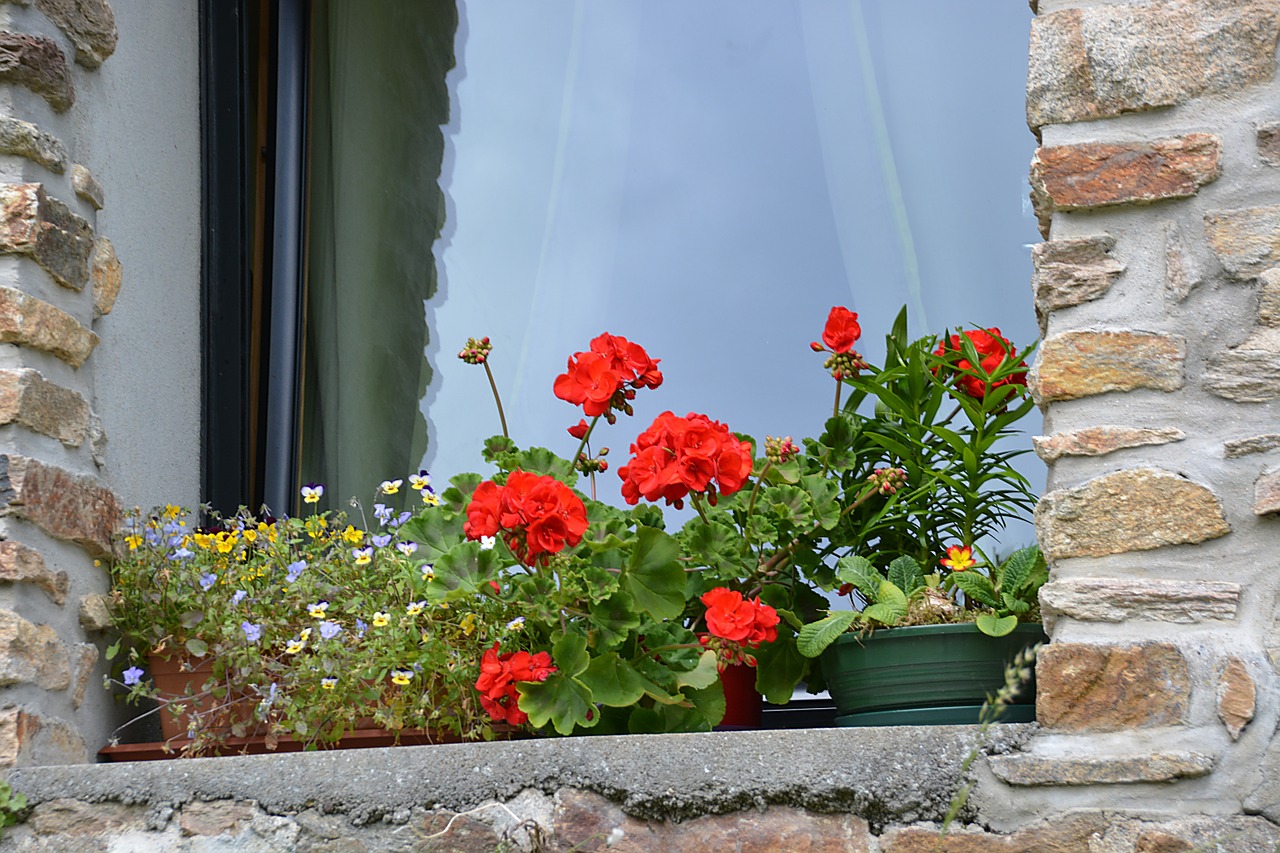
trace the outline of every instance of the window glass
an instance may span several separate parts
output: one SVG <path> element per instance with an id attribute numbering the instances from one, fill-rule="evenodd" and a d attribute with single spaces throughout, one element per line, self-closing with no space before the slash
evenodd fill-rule
<path id="1" fill-rule="evenodd" d="M 641 2 L 478 0 L 457 3 L 457 19 L 422 11 L 428 4 L 334 1 L 327 8 L 347 12 L 321 49 L 365 68 L 328 72 L 344 86 L 350 116 L 329 116 L 328 168 L 313 149 L 313 196 L 319 168 L 366 171 L 326 203 L 351 221 L 312 245 L 311 288 L 317 289 L 316 252 L 364 252 L 324 273 L 337 285 L 329 304 L 311 308 L 330 325 L 308 348 L 375 347 L 386 356 L 338 377 L 342 402 L 323 404 L 310 381 L 302 477 L 332 482 L 341 458 L 359 459 L 337 486 L 343 496 L 422 465 L 441 478 L 482 467 L 479 445 L 501 427 L 482 371 L 455 358 L 468 336 L 489 336 L 496 346 L 491 362 L 515 441 L 568 454 L 577 444 L 564 432 L 581 414 L 551 394 L 568 356 L 604 330 L 638 342 L 663 363 L 665 385 L 635 399 L 636 415 L 596 434 L 621 467 L 630 441 L 662 410 L 702 412 L 754 437 L 814 434 L 830 409 L 833 384 L 810 347 L 832 305 L 846 305 L 861 314 L 864 355 L 879 362 L 883 335 L 903 304 L 916 335 L 962 324 L 997 326 L 1019 345 L 1035 338 L 1028 245 L 1038 238 L 1027 200 L 1026 169 L 1035 143 L 1023 120 L 1029 10 L 1005 4 L 963 4 L 948 0 L 645 0 Z M 617 499 L 613 470 L 601 479 L 601 497 Z"/>

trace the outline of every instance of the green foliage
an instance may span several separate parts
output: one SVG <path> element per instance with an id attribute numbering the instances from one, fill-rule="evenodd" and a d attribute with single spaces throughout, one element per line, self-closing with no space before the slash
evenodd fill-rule
<path id="1" fill-rule="evenodd" d="M 25 819 L 28 809 L 28 804 L 26 796 L 13 790 L 7 781 L 0 780 L 0 835 L 3 828 L 15 825 Z"/>

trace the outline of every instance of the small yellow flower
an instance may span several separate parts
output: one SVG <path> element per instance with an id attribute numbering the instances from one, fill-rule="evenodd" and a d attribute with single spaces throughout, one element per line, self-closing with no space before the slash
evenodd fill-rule
<path id="1" fill-rule="evenodd" d="M 304 649 L 306 644 L 305 640 L 292 640 L 285 646 L 285 653 L 291 655 L 299 653 Z"/>
<path id="2" fill-rule="evenodd" d="M 422 567 L 422 580 L 428 582 L 434 580 L 434 575 L 433 566 L 430 564 L 424 564 Z"/>
<path id="3" fill-rule="evenodd" d="M 163 512 L 163 517 L 167 520 L 177 518 L 177 516 L 181 514 L 181 508 L 174 505 L 165 505 Z"/>
<path id="4" fill-rule="evenodd" d="M 325 531 L 327 527 L 327 521 L 323 518 L 312 516 L 305 521 L 304 527 L 309 536 L 314 539 L 320 537 Z"/>
<path id="5" fill-rule="evenodd" d="M 438 496 L 431 490 L 424 488 L 421 492 L 423 503 L 428 506 L 438 506 L 440 503 Z"/>
<path id="6" fill-rule="evenodd" d="M 956 571 L 963 571 L 977 564 L 972 555 L 972 549 L 967 546 L 950 546 L 947 551 L 947 557 L 941 559 L 940 564 Z"/>
<path id="7" fill-rule="evenodd" d="M 321 685 L 323 689 L 331 690 L 336 688 L 338 681 L 337 677 L 325 677 L 321 679 Z"/>
<path id="8" fill-rule="evenodd" d="M 242 534 L 244 539 L 248 542 L 254 542 L 256 539 L 258 534 L 256 530 L 251 528 L 246 528 Z"/>
<path id="9" fill-rule="evenodd" d="M 397 493 L 403 483 L 403 479 L 397 479 L 393 480 L 387 480 L 382 482 L 379 487 L 379 491 L 386 495 L 392 495 Z"/>
<path id="10" fill-rule="evenodd" d="M 373 551 L 372 547 L 354 549 L 352 553 L 355 558 L 355 566 L 361 566 L 367 565 L 372 562 Z"/>
<path id="11" fill-rule="evenodd" d="M 420 491 L 425 488 L 430 484 L 430 479 L 429 475 L 421 473 L 420 474 L 410 475 L 409 480 L 410 486 L 413 490 Z"/>
<path id="12" fill-rule="evenodd" d="M 459 625 L 461 629 L 466 636 L 470 636 L 476 629 L 476 616 L 472 613 L 466 613 L 460 621 Z"/>
<path id="13" fill-rule="evenodd" d="M 374 613 L 371 623 L 374 627 L 382 627 L 389 624 L 390 618 L 389 614 L 384 611 L 379 611 Z"/>
<path id="14" fill-rule="evenodd" d="M 409 616 L 416 616 L 422 613 L 425 606 L 425 601 L 416 601 L 406 605 L 406 614 Z"/>
<path id="15" fill-rule="evenodd" d="M 421 634 L 420 641 L 423 643 L 427 643 L 431 641 L 430 635 L 428 631 L 424 630 Z"/>
<path id="16" fill-rule="evenodd" d="M 144 541 L 142 535 L 132 534 L 125 537 L 125 541 L 130 550 L 135 550 L 142 545 L 143 541 Z"/>
<path id="17" fill-rule="evenodd" d="M 341 533 L 342 538 L 351 544 L 357 545 L 363 542 L 364 536 L 364 532 L 349 524 Z"/>
<path id="18" fill-rule="evenodd" d="M 216 548 L 219 553 L 228 553 L 232 551 L 237 543 L 237 536 L 235 532 L 231 531 L 220 531 L 215 538 L 215 544 Z"/>
<path id="19" fill-rule="evenodd" d="M 301 494 L 305 503 L 310 504 L 317 504 L 324 492 L 324 486 L 311 483 L 302 487 Z"/>
<path id="20" fill-rule="evenodd" d="M 312 632 L 312 628 L 304 628 L 300 633 L 300 637 L 301 641 L 305 643 L 309 639 Z"/>
<path id="21" fill-rule="evenodd" d="M 330 602 L 323 600 L 310 604 L 308 609 L 309 615 L 314 618 L 321 619 L 325 618 L 327 610 Z"/>
<path id="22" fill-rule="evenodd" d="M 214 539 L 210 534 L 198 532 L 194 535 L 194 540 L 197 546 L 203 549 L 208 550 L 213 547 Z"/>
<path id="23" fill-rule="evenodd" d="M 394 684 L 403 686 L 409 684 L 413 675 L 412 671 L 406 670 L 392 670 L 391 675 L 391 679 Z"/>

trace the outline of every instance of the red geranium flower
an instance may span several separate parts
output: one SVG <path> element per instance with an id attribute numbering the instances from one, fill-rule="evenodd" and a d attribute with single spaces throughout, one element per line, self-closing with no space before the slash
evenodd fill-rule
<path id="1" fill-rule="evenodd" d="M 726 426 L 701 414 L 691 413 L 682 418 L 668 411 L 659 415 L 631 446 L 632 459 L 617 472 L 623 481 L 622 495 L 629 504 L 636 504 L 641 496 L 650 501 L 665 500 L 668 505 L 682 506 L 684 497 L 691 492 L 708 494 L 713 502 L 717 493 L 728 495 L 739 491 L 752 471 L 751 444 L 735 437 Z"/>
<path id="2" fill-rule="evenodd" d="M 962 339 L 960 335 L 952 335 L 938 345 L 934 355 L 957 358 L 954 362 L 957 372 L 954 384 L 971 397 L 983 399 L 990 389 L 1012 384 L 1026 386 L 1026 370 L 1017 372 L 994 382 L 989 382 L 969 372 L 975 370 L 975 366 L 967 359 L 962 356 Z M 1016 350 L 1010 341 L 1002 336 L 998 328 L 993 327 L 985 330 L 967 330 L 961 333 L 972 343 L 980 358 L 980 366 L 983 373 L 992 374 L 1005 360 L 1014 361 L 1017 356 Z"/>
<path id="3" fill-rule="evenodd" d="M 549 654 L 545 651 L 532 654 L 526 651 L 507 652 L 499 655 L 500 644 L 496 641 L 492 648 L 484 652 L 480 666 L 481 673 L 475 685 L 480 694 L 481 705 L 492 719 L 519 726 L 528 720 L 527 714 L 518 708 L 519 695 L 515 682 L 541 682 L 557 670 Z"/>
<path id="4" fill-rule="evenodd" d="M 777 637 L 777 626 L 780 620 L 776 610 L 759 599 L 745 599 L 741 593 L 720 586 L 704 594 L 700 599 L 707 608 L 706 617 L 708 629 L 712 635 L 753 648 L 761 644 L 774 641 Z"/>
<path id="5" fill-rule="evenodd" d="M 580 440 L 586 435 L 589 429 L 589 426 L 585 419 L 580 419 L 577 424 L 567 428 L 568 433 L 574 438 Z"/>
<path id="6" fill-rule="evenodd" d="M 844 307 L 837 306 L 831 308 L 822 336 L 823 343 L 834 353 L 849 353 L 860 337 L 861 331 L 857 314 Z"/>
<path id="7" fill-rule="evenodd" d="M 550 555 L 579 544 L 588 526 L 585 507 L 581 499 L 560 481 L 548 475 L 538 475 L 517 470 L 510 473 L 505 484 L 500 486 L 490 480 L 482 482 L 476 489 L 468 506 L 464 532 L 472 540 L 501 534 L 508 547 L 521 561 L 529 565 L 544 562 Z"/>
<path id="8" fill-rule="evenodd" d="M 604 333 L 592 340 L 588 351 L 574 353 L 569 359 L 566 373 L 558 375 L 554 383 L 554 392 L 557 397 L 575 405 L 581 405 L 585 414 L 592 417 L 604 416 L 612 423 L 615 409 L 631 415 L 631 407 L 628 401 L 634 397 L 636 388 L 655 388 L 662 384 L 663 376 L 657 368 L 659 360 L 651 359 L 643 347 L 622 337 Z"/>

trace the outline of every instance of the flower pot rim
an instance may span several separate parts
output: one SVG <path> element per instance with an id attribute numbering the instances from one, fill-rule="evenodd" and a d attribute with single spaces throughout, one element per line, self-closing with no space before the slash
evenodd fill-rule
<path id="1" fill-rule="evenodd" d="M 904 638 L 942 634 L 957 634 L 980 633 L 975 621 L 961 623 L 943 623 L 923 625 L 877 628 L 871 634 L 843 633 L 832 644 L 860 643 L 893 637 Z M 1009 634 L 1030 634 L 1041 635 L 1045 634 L 1042 622 L 1025 622 L 1017 625 Z M 997 636 L 990 639 L 1002 639 Z"/>

